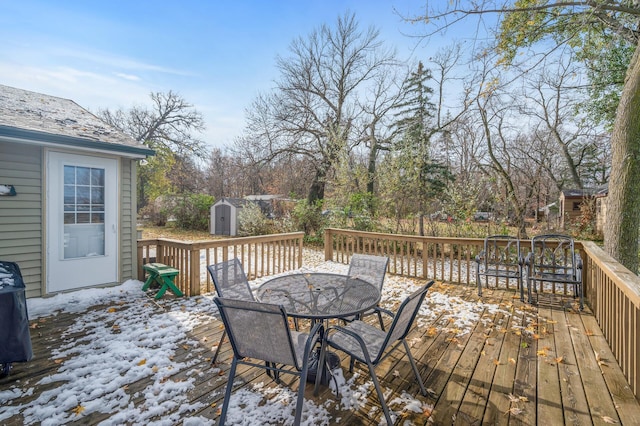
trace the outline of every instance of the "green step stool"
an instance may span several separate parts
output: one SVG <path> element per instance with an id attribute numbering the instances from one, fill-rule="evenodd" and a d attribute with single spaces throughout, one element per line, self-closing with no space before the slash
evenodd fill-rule
<path id="1" fill-rule="evenodd" d="M 143 265 L 143 269 L 149 274 L 142 288 L 143 291 L 147 291 L 152 283 L 155 281 L 161 286 L 160 290 L 155 295 L 154 299 L 158 299 L 162 297 L 169 288 L 176 296 L 180 297 L 184 295 L 175 284 L 175 277 L 179 274 L 179 270 L 160 263 L 149 263 Z"/>

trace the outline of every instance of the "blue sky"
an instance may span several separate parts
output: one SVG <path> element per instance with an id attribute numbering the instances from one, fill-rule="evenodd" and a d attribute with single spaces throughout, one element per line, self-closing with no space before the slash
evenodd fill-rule
<path id="1" fill-rule="evenodd" d="M 346 11 L 354 12 L 362 28 L 373 25 L 379 28 L 384 41 L 397 49 L 400 57 L 419 59 L 435 49 L 422 47 L 414 51 L 416 40 L 401 34 L 416 31 L 416 27 L 403 21 L 393 10 L 406 14 L 418 14 L 425 3 L 421 0 L 316 0 L 178 1 L 116 0 L 98 1 L 0 0 L 0 84 L 71 99 L 94 112 L 97 108 L 127 109 L 135 105 L 148 105 L 150 92 L 178 92 L 204 115 L 207 129 L 201 137 L 209 146 L 228 146 L 243 129 L 245 110 L 257 94 L 269 91 L 278 75 L 275 65 L 276 55 L 287 56 L 290 42 L 300 36 L 304 37 L 324 23 L 332 25 Z"/>

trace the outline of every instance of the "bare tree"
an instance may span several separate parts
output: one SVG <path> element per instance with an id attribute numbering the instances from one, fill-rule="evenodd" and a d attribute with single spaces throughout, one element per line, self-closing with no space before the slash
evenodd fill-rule
<path id="1" fill-rule="evenodd" d="M 561 46 L 569 46 L 580 54 L 586 64 L 593 64 L 609 52 L 626 50 L 627 54 L 620 55 L 628 62 L 623 86 L 617 86 L 620 94 L 614 121 L 611 144 L 612 148 L 612 163 L 605 231 L 605 250 L 632 271 L 637 272 L 640 228 L 640 164 L 637 153 L 640 149 L 640 100 L 640 37 L 637 30 L 640 7 L 639 3 L 622 0 L 596 1 L 583 0 L 579 1 L 535 2 L 504 0 L 483 0 L 478 2 L 470 2 L 466 5 L 459 1 L 439 3 L 440 10 L 427 9 L 426 14 L 415 17 L 414 21 L 434 23 L 435 27 L 431 34 L 438 32 L 471 16 L 481 17 L 487 14 L 495 14 L 500 17 L 498 35 L 498 48 L 505 64 L 513 63 L 519 49 L 540 46 L 538 42 L 550 38 L 554 43 L 542 45 L 540 51 L 546 54 L 556 50 Z M 606 68 L 599 72 L 595 69 L 600 78 L 606 74 Z M 609 88 L 616 83 L 605 77 Z"/>
<path id="2" fill-rule="evenodd" d="M 205 129 L 202 115 L 190 104 L 173 91 L 167 93 L 151 93 L 152 108 L 136 106 L 126 111 L 121 109 L 114 111 L 107 109 L 99 110 L 97 115 L 110 124 L 142 143 L 156 150 L 156 158 L 152 161 L 162 163 L 173 164 L 174 170 L 181 173 L 167 173 L 166 179 L 174 184 L 166 189 L 166 194 L 176 190 L 194 190 L 182 180 L 183 172 L 188 170 L 187 174 L 192 173 L 197 169 L 194 164 L 194 160 L 205 156 L 205 144 L 194 135 Z M 151 174 L 157 175 L 159 168 L 155 166 L 154 170 L 146 170 L 145 166 L 141 166 L 138 175 L 138 208 L 142 208 L 147 204 L 149 195 L 147 190 L 150 184 Z"/>
<path id="3" fill-rule="evenodd" d="M 331 170 L 347 150 L 358 143 L 354 125 L 362 111 L 358 107 L 358 97 L 381 69 L 394 60 L 393 53 L 384 49 L 379 37 L 379 31 L 373 27 L 361 32 L 354 14 L 346 14 L 338 19 L 335 28 L 325 25 L 314 31 L 306 38 L 298 38 L 290 44 L 290 57 L 277 57 L 277 64 L 281 75 L 273 93 L 259 96 L 248 109 L 246 133 L 238 142 L 246 151 L 254 153 L 261 162 L 268 162 L 284 155 L 293 155 L 304 157 L 314 170 L 314 176 L 308 194 L 308 201 L 312 204 L 324 198 L 325 186 Z"/>

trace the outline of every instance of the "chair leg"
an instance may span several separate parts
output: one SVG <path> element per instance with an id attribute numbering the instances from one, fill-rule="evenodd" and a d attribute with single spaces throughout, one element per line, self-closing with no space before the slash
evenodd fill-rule
<path id="1" fill-rule="evenodd" d="M 382 391 L 373 366 L 370 362 L 367 362 L 368 368 L 377 393 L 382 408 L 388 425 L 393 425 L 393 424 L 388 407 L 384 399 L 384 396 Z"/>
<path id="2" fill-rule="evenodd" d="M 404 347 L 415 375 L 420 387 L 421 393 L 423 396 L 427 396 L 427 394 L 423 381 L 417 368 L 417 366 L 413 357 L 410 351 L 410 349 L 408 343 L 403 338 L 403 341 Z"/>
<path id="3" fill-rule="evenodd" d="M 307 378 L 308 368 L 308 362 L 307 364 L 307 368 L 304 368 L 301 372 L 298 393 L 297 404 L 296 402 L 295 413 L 294 426 L 300 426 L 303 407 L 304 399 L 304 395 Z M 316 378 L 316 387 L 318 382 L 318 378 L 321 374 L 317 373 Z M 320 369 L 321 364 L 317 365 Z"/>
<path id="4" fill-rule="evenodd" d="M 382 331 L 386 331 L 385 328 L 381 312 L 379 311 L 377 311 L 377 314 L 380 326 Z"/>
<path id="5" fill-rule="evenodd" d="M 216 364 L 217 358 L 221 347 L 226 336 L 226 329 L 224 330 L 220 340 L 213 357 L 211 362 L 212 366 L 214 364 Z"/>
<path id="6" fill-rule="evenodd" d="M 236 358 L 234 356 L 229 373 L 228 381 L 225 394 L 223 405 L 219 421 L 219 426 L 224 426 L 226 420 L 226 416 L 233 385 L 237 364 Z"/>

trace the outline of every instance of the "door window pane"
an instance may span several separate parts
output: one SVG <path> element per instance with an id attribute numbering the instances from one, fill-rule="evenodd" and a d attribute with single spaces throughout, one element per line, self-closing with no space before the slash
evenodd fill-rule
<path id="1" fill-rule="evenodd" d="M 64 225 L 64 259 L 105 255 L 104 237 L 105 187 L 105 170 L 101 168 L 82 167 L 69 165 L 64 165 L 64 213 L 63 217 Z"/>

